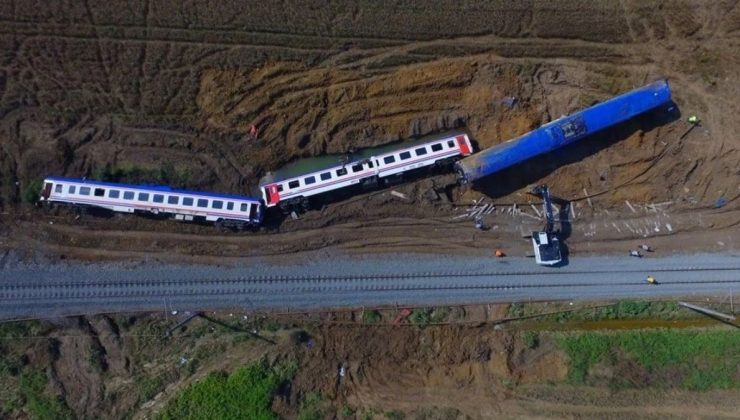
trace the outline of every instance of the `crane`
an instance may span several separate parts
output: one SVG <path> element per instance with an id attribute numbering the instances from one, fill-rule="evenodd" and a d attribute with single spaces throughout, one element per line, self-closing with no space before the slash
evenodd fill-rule
<path id="1" fill-rule="evenodd" d="M 543 205 L 546 219 L 546 224 L 543 231 L 533 232 L 531 237 L 536 261 L 538 265 L 552 266 L 556 265 L 562 261 L 560 244 L 560 240 L 557 234 L 554 230 L 554 220 L 552 202 L 549 189 L 547 185 L 539 185 L 529 193 L 540 197 L 545 201 Z"/>

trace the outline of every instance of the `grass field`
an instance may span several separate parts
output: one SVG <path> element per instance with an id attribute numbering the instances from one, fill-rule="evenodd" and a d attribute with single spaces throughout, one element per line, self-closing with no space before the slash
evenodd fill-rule
<path id="1" fill-rule="evenodd" d="M 570 357 L 569 378 L 573 384 L 587 384 L 598 382 L 600 376 L 605 377 L 611 387 L 675 387 L 701 391 L 718 388 L 723 389 L 740 387 L 740 335 L 736 331 L 718 329 L 714 330 L 649 330 L 612 333 L 597 333 L 593 332 L 561 335 L 557 341 Z M 599 374 L 594 371 L 603 372 L 605 367 L 612 375 Z"/>
<path id="2" fill-rule="evenodd" d="M 260 420 L 277 419 L 276 415 L 271 409 L 271 403 L 274 395 L 281 383 L 292 378 L 296 370 L 296 366 L 289 366 L 278 369 L 270 368 L 263 364 L 258 363 L 246 367 L 240 368 L 229 374 L 218 372 L 211 373 L 186 389 L 177 397 L 168 403 L 160 415 L 159 419 L 203 419 L 207 418 L 230 419 L 249 419 Z"/>

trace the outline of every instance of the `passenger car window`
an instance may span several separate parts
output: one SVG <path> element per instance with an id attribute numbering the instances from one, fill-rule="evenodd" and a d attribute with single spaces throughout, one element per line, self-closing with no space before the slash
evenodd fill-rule
<path id="1" fill-rule="evenodd" d="M 149 199 L 149 194 L 147 193 L 139 193 L 138 196 L 138 201 L 142 201 L 147 202 Z"/>
<path id="2" fill-rule="evenodd" d="M 68 188 L 68 193 L 70 194 L 74 194 L 76 191 L 76 186 L 72 185 L 71 184 Z"/>
<path id="3" fill-rule="evenodd" d="M 120 191 L 111 189 L 108 194 L 109 198 L 115 198 L 115 199 L 119 198 L 120 194 Z"/>
<path id="4" fill-rule="evenodd" d="M 213 200 L 211 206 L 212 208 L 217 209 L 222 209 L 223 207 L 223 201 L 217 200 Z"/>
<path id="5" fill-rule="evenodd" d="M 347 172 L 346 168 L 342 168 L 337 170 L 336 171 L 337 176 L 343 176 L 347 174 Z"/>
<path id="6" fill-rule="evenodd" d="M 198 199 L 197 202 L 197 207 L 206 208 L 208 205 L 208 200 L 206 199 Z"/>
<path id="7" fill-rule="evenodd" d="M 234 206 L 234 203 L 232 202 L 227 202 L 227 204 L 226 209 L 229 210 L 233 210 Z"/>
<path id="8" fill-rule="evenodd" d="M 248 206 L 250 206 L 246 203 L 241 203 L 240 210 L 242 212 L 247 212 L 248 210 Z"/>
<path id="9" fill-rule="evenodd" d="M 293 180 L 295 181 L 290 181 L 288 184 L 288 188 L 293 189 L 298 187 L 299 185 L 299 181 L 297 180 Z"/>
<path id="10" fill-rule="evenodd" d="M 431 148 L 432 151 L 435 152 L 441 151 L 443 147 L 441 143 L 439 143 L 432 145 Z"/>
<path id="11" fill-rule="evenodd" d="M 126 200 L 133 200 L 134 196 L 134 192 L 129 191 L 125 191 L 123 195 L 123 199 Z"/>
<path id="12" fill-rule="evenodd" d="M 105 193 L 105 189 L 101 188 L 95 188 L 94 191 L 94 196 L 99 197 L 103 197 Z"/>
<path id="13" fill-rule="evenodd" d="M 411 153 L 407 151 L 405 152 L 401 152 L 399 156 L 401 160 L 406 160 L 410 158 L 411 157 Z"/>
<path id="14" fill-rule="evenodd" d="M 367 162 L 369 168 L 373 168 L 374 166 L 373 162 L 369 160 Z"/>
<path id="15" fill-rule="evenodd" d="M 170 195 L 172 196 L 168 196 L 168 204 L 178 205 L 179 198 L 178 196 L 174 196 Z"/>
<path id="16" fill-rule="evenodd" d="M 183 198 L 183 205 L 186 206 L 192 206 L 194 201 L 194 199 L 190 197 L 187 197 Z"/>
<path id="17" fill-rule="evenodd" d="M 455 144 L 453 140 L 449 140 L 447 143 L 448 147 L 450 148 L 454 148 L 455 146 Z"/>
<path id="18" fill-rule="evenodd" d="M 282 192 L 283 190 L 283 186 L 282 184 L 278 184 L 277 186 L 277 190 L 278 192 Z"/>
<path id="19" fill-rule="evenodd" d="M 80 194 L 83 195 L 89 195 L 90 193 L 90 187 L 81 187 L 80 190 Z"/>
<path id="20" fill-rule="evenodd" d="M 415 149 L 415 153 L 417 156 L 421 156 L 426 154 L 428 153 L 426 148 L 424 147 L 419 148 Z"/>
<path id="21" fill-rule="evenodd" d="M 164 199 L 164 195 L 160 194 L 154 194 L 153 197 L 153 201 L 157 203 L 163 203 Z"/>
<path id="22" fill-rule="evenodd" d="M 55 192 L 58 193 L 62 193 L 62 184 L 56 184 L 55 187 Z"/>
<path id="23" fill-rule="evenodd" d="M 329 172 L 325 172 L 320 175 L 321 180 L 327 180 L 331 178 L 331 173 Z"/>
<path id="24" fill-rule="evenodd" d="M 312 176 L 304 178 L 304 184 L 308 185 L 316 182 L 315 176 Z"/>
<path id="25" fill-rule="evenodd" d="M 384 158 L 384 163 L 387 164 L 394 163 L 395 161 L 395 157 L 391 155 Z"/>
<path id="26" fill-rule="evenodd" d="M 356 164 L 351 167 L 354 173 L 359 172 L 363 170 L 363 168 L 362 164 Z"/>

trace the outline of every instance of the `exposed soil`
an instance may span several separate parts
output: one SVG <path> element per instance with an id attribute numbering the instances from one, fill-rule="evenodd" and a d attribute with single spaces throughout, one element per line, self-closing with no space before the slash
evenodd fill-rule
<path id="1" fill-rule="evenodd" d="M 530 201 L 524 192 L 531 183 L 547 182 L 557 196 L 577 201 L 583 217 L 576 220 L 571 246 L 575 251 L 608 252 L 625 247 L 612 242 L 644 236 L 610 229 L 579 237 L 577 229 L 605 219 L 621 224 L 634 216 L 623 203 L 644 204 L 673 201 L 661 210 L 680 219 L 673 230 L 648 235 L 682 234 L 681 240 L 666 240 L 664 250 L 737 248 L 733 240 L 703 238 L 707 231 L 737 237 L 740 170 L 737 135 L 740 7 L 733 3 L 638 2 L 600 3 L 573 0 L 560 5 L 516 7 L 504 2 L 479 5 L 441 2 L 423 10 L 404 4 L 313 7 L 298 1 L 280 11 L 270 6 L 237 7 L 190 4 L 177 7 L 78 4 L 55 10 L 25 2 L 0 9 L 0 19 L 4 21 L 0 111 L 0 199 L 4 208 L 0 247 L 85 258 L 130 258 L 137 252 L 158 251 L 164 259 L 193 255 L 232 256 L 251 254 L 257 241 L 264 255 L 335 246 L 364 252 L 391 250 L 487 253 L 494 246 L 520 247 L 511 241 L 530 227 L 496 216 L 488 222 L 502 225 L 495 239 L 477 237 L 468 224 L 449 224 L 455 204 L 467 204 L 484 194 L 502 203 Z M 650 115 L 576 145 L 493 176 L 474 191 L 453 186 L 454 177 L 427 178 L 398 188 L 413 198 L 407 203 L 382 193 L 333 204 L 298 221 L 271 222 L 270 235 L 249 238 L 214 233 L 212 229 L 130 218 L 73 221 L 71 216 L 58 218 L 14 204 L 30 181 L 49 175 L 93 176 L 109 169 L 134 167 L 164 176 L 143 181 L 167 182 L 199 189 L 240 193 L 251 192 L 261 174 L 297 158 L 344 151 L 454 128 L 465 128 L 481 148 L 499 143 L 552 119 L 663 76 L 669 78 L 681 115 L 670 121 Z M 428 201 L 423 194 L 430 188 L 446 189 L 453 204 Z M 687 134 L 686 114 L 699 114 L 703 125 Z M 710 209 L 720 196 L 730 201 L 718 215 Z M 247 139 L 252 124 L 261 130 L 257 140 Z M 505 97 L 516 97 L 515 106 L 504 106 Z M 582 198 L 592 194 L 593 211 Z"/>
<path id="2" fill-rule="evenodd" d="M 673 416 L 688 412 L 698 416 L 733 416 L 736 411 L 737 391 L 688 392 L 672 387 L 671 371 L 648 372 L 626 354 L 616 354 L 613 365 L 595 366 L 590 373 L 589 386 L 567 386 L 568 359 L 551 334 L 540 330 L 536 344 L 523 338 L 532 331 L 517 324 L 505 324 L 495 328 L 488 320 L 499 320 L 507 311 L 507 305 L 452 308 L 444 321 L 452 324 L 419 327 L 410 324 L 392 325 L 397 311 L 383 310 L 378 325 L 363 325 L 360 312 L 284 316 L 270 319 L 255 316 L 248 322 L 233 314 L 208 315 L 215 323 L 198 318 L 165 338 L 164 333 L 187 315 L 169 317 L 160 315 L 82 318 L 41 324 L 17 341 L 4 342 L 5 360 L 19 358 L 24 372 L 43 371 L 50 379 L 45 393 L 60 396 L 78 417 L 151 418 L 165 403 L 191 383 L 216 370 L 228 371 L 261 360 L 271 365 L 297 361 L 297 374 L 273 401 L 273 408 L 282 418 L 295 418 L 306 395 L 321 395 L 323 412 L 331 418 L 363 418 L 370 412 L 383 419 L 386 412 L 399 411 L 413 418 L 445 419 L 530 417 L 553 418 L 588 416 L 623 418 Z M 611 389 L 608 384 L 615 375 L 630 386 L 620 390 Z M 25 418 L 26 413 L 2 407 L 0 413 L 10 418 Z M 17 378 L 4 374 L 0 379 L 1 386 L 12 385 Z M 347 406 L 356 414 L 348 417 L 342 414 Z M 255 329 L 263 339 L 257 339 L 248 332 Z"/>

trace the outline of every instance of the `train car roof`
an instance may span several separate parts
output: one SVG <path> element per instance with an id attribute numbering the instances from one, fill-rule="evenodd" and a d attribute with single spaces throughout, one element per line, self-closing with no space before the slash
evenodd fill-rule
<path id="1" fill-rule="evenodd" d="M 461 135 L 468 135 L 465 131 L 457 130 L 438 134 L 431 135 L 409 140 L 398 141 L 378 146 L 365 148 L 345 155 L 339 154 L 335 154 L 306 158 L 301 158 L 290 163 L 275 171 L 270 172 L 260 179 L 259 186 L 294 178 L 332 168 L 342 166 L 343 162 L 349 164 L 373 157 L 431 142 Z"/>
<path id="2" fill-rule="evenodd" d="M 175 189 L 168 186 L 159 185 L 137 184 L 129 184 L 90 180 L 77 178 L 61 177 L 48 177 L 44 180 L 67 182 L 72 182 L 85 184 L 93 186 L 101 186 L 119 188 L 124 188 L 144 190 L 154 192 L 173 193 L 193 195 L 216 198 L 221 198 L 256 201 L 260 200 L 254 197 L 231 194 L 227 194 L 195 191 L 180 189 Z"/>

